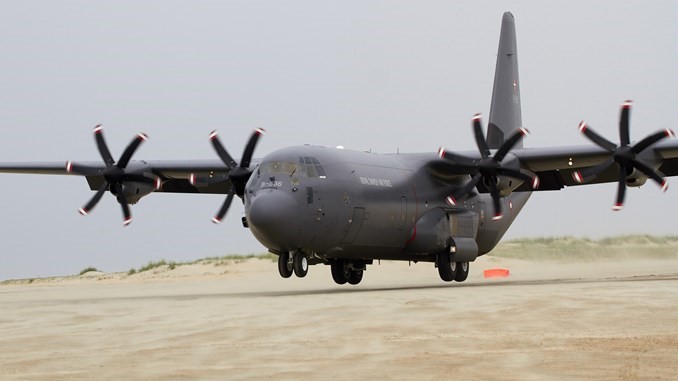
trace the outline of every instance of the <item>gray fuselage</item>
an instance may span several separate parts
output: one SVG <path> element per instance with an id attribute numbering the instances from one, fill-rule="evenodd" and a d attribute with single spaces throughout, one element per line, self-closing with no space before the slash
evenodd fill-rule
<path id="1" fill-rule="evenodd" d="M 475 239 L 479 255 L 489 252 L 499 241 L 529 197 L 529 193 L 515 193 L 501 199 L 507 212 L 502 221 L 491 221 L 492 206 L 488 195 L 476 195 L 453 207 L 444 202 L 450 191 L 450 186 L 440 183 L 430 174 L 426 164 L 438 158 L 433 153 L 415 154 L 379 154 L 316 146 L 297 146 L 275 151 L 262 159 L 246 186 L 245 209 L 248 224 L 255 237 L 270 250 L 275 253 L 300 250 L 321 258 L 389 259 L 396 260 L 434 261 L 437 253 L 445 250 L 454 236 Z"/>

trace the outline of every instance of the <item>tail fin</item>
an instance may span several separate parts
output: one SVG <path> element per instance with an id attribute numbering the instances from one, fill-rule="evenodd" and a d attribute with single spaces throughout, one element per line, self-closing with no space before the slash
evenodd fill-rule
<path id="1" fill-rule="evenodd" d="M 488 145 L 492 149 L 498 149 L 511 133 L 522 126 L 520 99 L 520 85 L 518 71 L 517 49 L 514 17 L 509 11 L 503 14 L 497 60 L 487 136 Z M 515 147 L 522 148 L 522 141 Z"/>

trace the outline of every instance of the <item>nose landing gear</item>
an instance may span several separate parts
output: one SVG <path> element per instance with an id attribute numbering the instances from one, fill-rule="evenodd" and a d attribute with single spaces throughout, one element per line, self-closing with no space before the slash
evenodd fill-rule
<path id="1" fill-rule="evenodd" d="M 280 253 L 278 259 L 278 266 L 279 274 L 284 278 L 289 278 L 293 274 L 300 278 L 302 278 L 306 276 L 308 272 L 308 258 L 300 251 L 293 252 L 291 253 L 286 251 Z"/>

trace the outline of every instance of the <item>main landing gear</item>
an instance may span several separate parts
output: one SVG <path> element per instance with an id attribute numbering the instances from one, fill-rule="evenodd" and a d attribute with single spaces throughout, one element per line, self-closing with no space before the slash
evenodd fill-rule
<path id="1" fill-rule="evenodd" d="M 365 265 L 360 266 L 360 264 L 354 263 L 341 259 L 336 259 L 331 262 L 331 271 L 333 279 L 337 284 L 342 285 L 348 283 L 355 286 L 361 282 L 365 268 Z"/>
<path id="2" fill-rule="evenodd" d="M 437 255 L 437 265 L 440 278 L 444 281 L 448 282 L 453 281 L 462 282 L 467 279 L 469 271 L 469 262 L 456 262 L 452 260 L 452 255 L 446 251 Z"/>
<path id="3" fill-rule="evenodd" d="M 300 252 L 294 252 L 291 254 L 288 252 L 283 252 L 279 254 L 278 262 L 278 266 L 279 274 L 284 278 L 289 278 L 294 273 L 297 277 L 302 278 L 306 276 L 308 272 L 308 261 L 307 257 Z"/>

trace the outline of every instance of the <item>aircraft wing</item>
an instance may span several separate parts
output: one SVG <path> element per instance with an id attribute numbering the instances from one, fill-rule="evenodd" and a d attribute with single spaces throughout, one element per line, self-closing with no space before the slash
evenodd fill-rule
<path id="1" fill-rule="evenodd" d="M 540 184 L 537 191 L 558 190 L 566 186 L 573 186 L 612 182 L 617 182 L 619 178 L 617 166 L 613 165 L 589 181 L 578 182 L 575 177 L 575 173 L 600 165 L 611 157 L 611 153 L 602 148 L 592 145 L 585 146 L 538 148 L 523 148 L 512 151 L 519 160 L 523 168 L 531 171 L 539 176 Z M 678 176 L 678 142 L 672 141 L 664 141 L 648 149 L 638 157 L 665 176 Z M 515 191 L 533 191 L 529 184 L 524 184 Z"/>
<path id="2" fill-rule="evenodd" d="M 155 192 L 182 193 L 224 194 L 228 193 L 232 185 L 227 177 L 229 170 L 220 160 L 201 160 L 179 161 L 174 160 L 160 161 L 150 161 L 138 160 L 130 162 L 130 167 L 137 166 L 139 173 L 158 176 L 162 181 L 162 187 Z M 0 163 L 0 173 L 31 174 L 62 175 L 77 175 L 84 176 L 92 190 L 96 190 L 104 183 L 103 173 L 106 165 L 101 161 L 95 162 L 57 162 L 4 163 Z M 256 165 L 257 161 L 253 159 L 252 164 Z M 71 171 L 67 170 L 70 164 Z"/>

